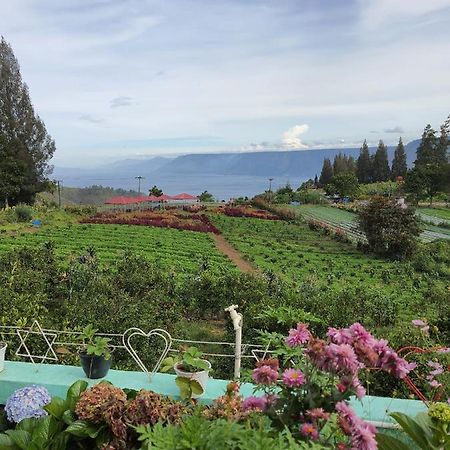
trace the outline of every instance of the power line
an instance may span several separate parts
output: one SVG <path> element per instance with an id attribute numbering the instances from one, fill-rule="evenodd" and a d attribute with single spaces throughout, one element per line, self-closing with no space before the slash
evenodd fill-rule
<path id="1" fill-rule="evenodd" d="M 135 176 L 134 178 L 138 180 L 138 194 L 142 193 L 141 192 L 141 180 L 146 178 L 142 176 Z"/>

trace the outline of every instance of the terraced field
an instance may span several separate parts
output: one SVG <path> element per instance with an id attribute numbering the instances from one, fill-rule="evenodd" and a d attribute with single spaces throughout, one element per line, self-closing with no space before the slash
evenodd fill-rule
<path id="1" fill-rule="evenodd" d="M 345 232 L 350 239 L 355 242 L 365 240 L 364 234 L 359 229 L 357 223 L 356 215 L 351 212 L 332 207 L 313 205 L 301 205 L 303 206 L 293 207 L 306 219 L 315 219 L 323 222 L 337 230 Z M 426 224 L 420 238 L 424 242 L 429 242 L 438 239 L 450 239 L 450 230 L 433 225 Z"/>
<path id="2" fill-rule="evenodd" d="M 0 234 L 0 252 L 4 252 L 24 245 L 33 246 L 43 245 L 47 242 L 53 242 L 58 257 L 65 258 L 72 256 L 77 257 L 86 252 L 87 248 L 94 248 L 101 262 L 107 262 L 114 261 L 121 254 L 127 250 L 143 255 L 149 260 L 156 261 L 169 268 L 186 271 L 196 271 L 200 265 L 206 262 L 212 266 L 219 268 L 234 268 L 233 264 L 216 249 L 213 238 L 210 234 L 176 230 L 137 226 L 109 225 L 77 224 L 54 228 L 45 228 L 36 232 L 31 232 L 14 235 Z"/>

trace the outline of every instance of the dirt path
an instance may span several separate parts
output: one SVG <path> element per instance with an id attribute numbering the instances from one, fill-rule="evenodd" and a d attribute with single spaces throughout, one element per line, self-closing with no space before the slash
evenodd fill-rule
<path id="1" fill-rule="evenodd" d="M 249 262 L 245 260 L 237 250 L 221 235 L 217 235 L 213 234 L 214 238 L 217 249 L 224 254 L 237 266 L 239 270 L 245 273 L 256 273 L 257 271 Z"/>

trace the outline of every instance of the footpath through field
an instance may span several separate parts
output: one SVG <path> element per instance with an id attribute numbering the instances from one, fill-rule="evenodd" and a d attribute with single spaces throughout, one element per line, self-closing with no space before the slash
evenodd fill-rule
<path id="1" fill-rule="evenodd" d="M 245 273 L 256 273 L 256 269 L 246 260 L 242 256 L 222 235 L 218 235 L 214 234 L 214 239 L 216 246 L 218 250 L 229 258 L 237 267 L 241 271 Z"/>

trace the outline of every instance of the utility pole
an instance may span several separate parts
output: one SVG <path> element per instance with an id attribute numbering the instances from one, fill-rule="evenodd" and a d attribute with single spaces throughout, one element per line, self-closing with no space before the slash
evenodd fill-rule
<path id="1" fill-rule="evenodd" d="M 269 178 L 269 192 L 268 190 L 269 196 L 269 204 L 271 201 L 271 196 L 272 188 L 272 184 L 273 178 Z"/>
<path id="2" fill-rule="evenodd" d="M 61 186 L 62 180 L 55 180 L 57 184 L 58 199 L 58 203 L 60 209 L 61 207 Z"/>
<path id="3" fill-rule="evenodd" d="M 137 176 L 134 178 L 138 180 L 138 192 L 140 196 L 141 193 L 141 180 L 146 178 L 142 176 Z"/>

